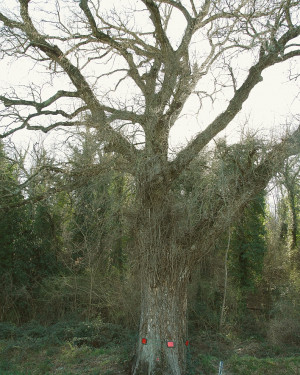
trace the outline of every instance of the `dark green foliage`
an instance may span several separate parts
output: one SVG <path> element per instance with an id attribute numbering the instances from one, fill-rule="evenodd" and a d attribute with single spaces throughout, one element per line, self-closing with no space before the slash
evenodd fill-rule
<path id="1" fill-rule="evenodd" d="M 0 322 L 0 340 L 7 339 L 12 339 L 16 337 L 18 333 L 18 327 L 14 324 L 7 322 Z"/>
<path id="2" fill-rule="evenodd" d="M 2 303 L 0 314 L 0 318 L 16 321 L 25 321 L 33 317 L 38 307 L 32 305 L 33 299 L 37 297 L 40 282 L 44 278 L 56 274 L 63 268 L 57 256 L 61 244 L 60 235 L 60 230 L 62 219 L 59 214 L 59 209 L 55 206 L 60 197 L 55 198 L 32 205 L 22 205 L 25 198 L 18 186 L 19 171 L 15 164 L 9 161 L 1 144 L 0 156 L 1 160 L 0 181 L 1 210 L 0 215 L 0 280 L 1 286 L 0 295 Z M 38 186 L 39 190 L 42 184 Z"/>
<path id="3" fill-rule="evenodd" d="M 253 291 L 261 278 L 265 253 L 267 249 L 266 245 L 265 236 L 266 233 L 264 221 L 265 217 L 265 193 L 262 193 L 253 200 L 253 201 L 244 211 L 240 221 L 235 226 L 231 238 L 229 257 L 230 271 L 230 276 L 233 277 L 239 287 L 244 291 Z"/>
<path id="4" fill-rule="evenodd" d="M 130 214 L 132 210 L 133 197 L 129 177 L 125 174 L 107 169 L 103 172 L 92 173 L 87 177 L 84 185 L 69 193 L 60 193 L 34 204 L 3 210 L 0 215 L 1 318 L 19 323 L 29 321 L 33 318 L 39 321 L 26 324 L 21 328 L 16 324 L 0 323 L 0 340 L 7 340 L 6 355 L 13 353 L 18 346 L 33 351 L 52 346 L 46 350 L 55 354 L 57 346 L 69 345 L 71 354 L 87 350 L 97 350 L 103 354 L 115 346 L 121 346 L 119 357 L 123 363 L 128 363 L 133 353 L 137 339 L 136 332 L 125 332 L 119 323 L 135 328 L 139 301 L 136 291 L 138 284 L 132 283 L 128 253 L 131 229 Z M 299 344 L 299 330 L 297 298 L 285 301 L 276 286 L 278 279 L 276 275 L 268 285 L 275 286 L 277 297 L 272 309 L 252 313 L 248 308 L 249 296 L 254 300 L 256 291 L 264 287 L 262 277 L 267 246 L 265 242 L 265 197 L 262 193 L 244 210 L 239 220 L 231 230 L 228 265 L 228 281 L 223 332 L 243 336 L 267 337 L 274 342 Z M 246 145 L 239 148 L 220 143 L 214 157 L 209 153 L 201 155 L 182 175 L 177 185 L 173 185 L 174 210 L 184 208 L 186 213 L 177 219 L 182 227 L 192 225 L 204 217 L 208 220 L 214 220 L 211 200 L 202 198 L 219 192 L 216 199 L 231 199 L 232 189 L 225 190 L 224 186 L 236 188 L 243 182 L 244 164 L 255 155 L 248 151 Z M 192 275 L 194 289 L 190 295 L 189 327 L 191 332 L 205 331 L 212 335 L 219 330 L 220 314 L 224 293 L 224 266 L 228 237 L 228 232 L 216 240 L 216 251 L 203 258 L 197 274 Z M 43 178 L 38 185 L 29 186 L 29 190 L 17 192 L 19 175 L 17 166 L 6 159 L 2 154 L 0 189 L 5 203 L 11 206 L 23 202 L 24 198 L 47 190 L 54 182 Z M 216 373 L 221 354 L 205 346 L 209 338 L 200 343 L 199 353 L 190 351 L 189 375 Z M 74 148 L 70 165 L 75 168 L 85 165 L 93 165 L 94 161 L 106 163 L 112 155 L 104 153 L 99 145 L 91 143 L 91 138 L 87 137 L 79 148 Z M 285 246 L 289 236 L 289 217 L 287 207 L 283 218 L 287 228 L 281 239 L 280 246 Z M 18 373 L 14 366 L 2 359 L 0 373 Z M 40 374 L 51 368 L 46 359 L 40 366 Z M 73 318 L 77 319 L 44 326 L 45 324 Z M 105 323 L 92 320 L 99 315 Z M 271 317 L 270 323 L 265 320 L 268 313 Z M 273 267 L 270 263 L 268 272 L 272 273 Z M 101 373 L 115 370 L 105 369 Z M 245 368 L 251 368 L 250 361 Z M 7 194 L 8 189 L 15 194 Z"/>
<path id="5" fill-rule="evenodd" d="M 15 164 L 10 161 L 6 155 L 2 144 L 0 144 L 0 192 L 2 209 L 0 212 L 0 281 L 1 285 L 0 294 L 1 305 L 0 318 L 6 317 L 13 319 L 18 319 L 19 315 L 18 310 L 27 308 L 27 287 L 30 283 L 30 275 L 32 271 L 31 257 L 32 253 L 28 242 L 30 231 L 28 227 L 29 222 L 26 208 L 22 207 L 10 208 L 10 206 L 16 206 L 23 201 L 23 197 L 21 193 L 18 189 L 18 170 Z"/>
<path id="6" fill-rule="evenodd" d="M 23 197 L 20 192 L 13 194 L 14 192 L 18 191 L 18 172 L 16 166 L 7 159 L 2 143 L 0 143 L 0 186 L 1 206 L 5 208 L 0 211 L 0 277 L 2 281 L 8 282 L 11 277 L 18 278 L 18 272 L 14 272 L 12 276 L 8 270 L 18 268 L 20 260 L 18 256 L 23 251 L 19 251 L 18 244 L 19 240 L 24 232 L 25 225 L 24 224 L 24 208 L 20 209 L 16 208 L 9 210 L 8 205 L 16 205 L 22 201 Z"/>
<path id="7" fill-rule="evenodd" d="M 8 231 L 11 241 L 2 245 L 0 252 L 4 261 L 1 260 L 2 270 L 2 277 L 4 289 L 15 315 L 14 319 L 20 319 L 25 320 L 33 314 L 31 300 L 36 297 L 38 292 L 39 284 L 43 278 L 56 274 L 62 267 L 56 256 L 58 250 L 55 235 L 50 229 L 53 223 L 49 213 L 51 209 L 44 204 L 33 207 L 28 206 L 15 209 L 7 214 L 8 218 L 13 217 L 14 223 Z"/>
<path id="8" fill-rule="evenodd" d="M 205 269 L 203 267 L 201 275 L 197 279 L 193 281 L 190 292 L 190 301 L 189 312 L 190 330 L 193 332 L 194 329 L 201 330 L 209 330 L 213 331 L 216 330 L 219 324 L 220 316 L 221 296 L 220 293 L 220 288 L 216 284 L 211 281 L 211 278 Z M 191 289 L 195 289 L 194 291 Z"/>
<path id="9" fill-rule="evenodd" d="M 123 174 L 108 169 L 100 174 L 91 175 L 88 180 L 87 184 L 74 192 L 73 199 L 73 214 L 69 229 L 71 231 L 72 243 L 74 250 L 72 256 L 74 260 L 81 260 L 83 265 L 87 263 L 87 255 L 96 262 L 101 258 L 102 266 L 102 271 L 107 270 L 112 266 L 121 271 L 125 264 L 126 258 L 124 249 L 128 240 L 128 235 L 124 229 L 123 208 L 127 199 L 126 186 L 126 178 Z M 92 133 L 87 132 L 82 135 L 80 147 L 73 147 L 72 163 L 75 167 L 79 165 L 92 166 L 96 160 L 103 163 L 109 161 L 110 155 L 103 152 L 100 145 L 95 139 Z"/>
<path id="10" fill-rule="evenodd" d="M 25 190 L 10 196 L 6 204 L 11 205 L 19 202 L 21 206 L 0 213 L 1 229 L 5 235 L 0 237 L 0 264 L 3 301 L 0 319 L 22 322 L 32 319 L 37 319 L 43 322 L 53 322 L 59 317 L 81 316 L 83 319 L 96 317 L 101 311 L 102 316 L 114 316 L 114 321 L 119 322 L 124 310 L 119 308 L 118 302 L 112 301 L 114 295 L 119 296 L 121 304 L 126 303 L 126 314 L 131 317 L 135 315 L 130 312 L 121 287 L 112 292 L 118 281 L 128 279 L 126 250 L 130 237 L 129 226 L 124 217 L 124 209 L 130 202 L 127 175 L 108 170 L 100 174 L 92 172 L 86 179 L 84 186 L 80 183 L 78 188 L 71 193 L 61 192 L 33 204 L 22 205 L 25 195 L 29 199 L 43 193 L 53 186 L 55 182 L 45 171 L 45 176 L 41 175 L 39 183 L 31 182 L 27 185 Z M 98 143 L 94 141 L 92 135 L 88 133 L 82 138 L 82 145 L 73 149 L 71 164 L 74 169 L 84 166 L 91 169 L 95 160 L 106 163 L 111 155 L 103 153 Z M 17 170 L 10 176 L 8 172 L 12 166 L 7 162 L 3 179 L 6 185 L 11 184 L 13 192 L 17 188 L 19 175 Z M 45 154 L 41 151 L 31 169 L 33 174 L 41 169 L 39 163 L 44 163 L 48 166 L 52 165 L 52 160 L 45 160 Z M 113 305 L 118 310 L 112 312 Z M 126 284 L 128 292 L 130 287 Z"/>

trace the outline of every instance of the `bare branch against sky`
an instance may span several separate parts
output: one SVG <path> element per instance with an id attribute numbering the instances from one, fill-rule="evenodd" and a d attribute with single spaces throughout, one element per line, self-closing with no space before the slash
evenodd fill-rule
<path id="1" fill-rule="evenodd" d="M 30 87 L 2 92 L 0 98 L 2 102 L 3 136 L 9 135 L 20 129 L 39 129 L 46 132 L 56 127 L 84 124 L 97 129 L 103 138 L 114 144 L 114 148 L 130 159 L 136 151 L 124 136 L 112 130 L 117 124 L 130 123 L 133 131 L 143 129 L 146 138 L 154 130 L 145 123 L 165 123 L 164 135 L 166 139 L 179 117 L 187 100 L 195 93 L 199 98 L 207 96 L 216 97 L 219 92 L 226 93 L 228 100 L 227 108 L 198 135 L 189 147 L 196 151 L 201 149 L 234 119 L 252 90 L 262 79 L 262 74 L 268 67 L 299 55 L 297 40 L 299 34 L 297 2 L 276 1 L 271 3 L 263 1 L 217 2 L 206 1 L 197 6 L 191 1 L 158 1 L 112 2 L 103 1 L 57 2 L 44 6 L 41 2 L 25 1 L 16 2 L 14 7 L 3 2 L 0 18 L 2 22 L 2 56 L 32 60 L 30 70 L 38 71 L 41 81 L 48 77 L 48 86 L 38 94 Z M 177 158 L 181 160 L 189 153 L 188 149 Z M 52 93 L 48 95 L 51 77 Z"/>

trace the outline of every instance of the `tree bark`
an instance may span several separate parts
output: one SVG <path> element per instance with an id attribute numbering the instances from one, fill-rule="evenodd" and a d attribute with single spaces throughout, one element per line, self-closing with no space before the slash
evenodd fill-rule
<path id="1" fill-rule="evenodd" d="M 186 324 L 187 302 L 188 265 L 185 257 L 185 253 L 175 242 L 174 224 L 178 220 L 171 197 L 167 192 L 164 185 L 158 187 L 153 185 L 149 186 L 145 183 L 140 183 L 138 224 L 136 230 L 138 242 L 137 251 L 137 265 L 140 269 L 141 279 L 141 310 L 139 334 L 135 359 L 132 370 L 132 375 L 184 375 L 186 367 L 186 349 L 187 333 Z M 172 341 L 171 348 L 167 343 Z M 148 340 L 143 343 L 143 339 Z"/>
<path id="2" fill-rule="evenodd" d="M 288 190 L 288 196 L 291 212 L 292 219 L 291 228 L 291 237 L 292 241 L 291 246 L 291 250 L 295 250 L 297 247 L 297 242 L 298 224 L 297 215 L 296 200 L 295 196 L 294 187 L 293 186 L 289 186 L 287 190 Z"/>
<path id="3" fill-rule="evenodd" d="M 167 282 L 163 282 L 159 285 L 152 285 L 147 275 L 146 280 L 142 280 L 142 300 L 138 348 L 132 372 L 133 375 L 181 375 L 185 374 L 186 366 L 186 344 L 187 336 L 186 323 L 187 295 L 186 280 L 175 280 L 171 285 Z M 174 343 L 174 346 L 168 348 L 168 342 Z M 146 343 L 143 343 L 143 339 L 147 339 Z"/>

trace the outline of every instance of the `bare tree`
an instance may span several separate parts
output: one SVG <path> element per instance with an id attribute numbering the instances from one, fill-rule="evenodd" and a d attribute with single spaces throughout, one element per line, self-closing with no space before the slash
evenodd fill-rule
<path id="1" fill-rule="evenodd" d="M 222 186 L 215 184 L 208 194 L 205 189 L 199 199 L 197 213 L 190 221 L 185 215 L 184 206 L 177 204 L 173 186 L 208 143 L 236 117 L 254 87 L 262 81 L 262 74 L 267 68 L 300 55 L 298 39 L 300 34 L 298 1 L 289 0 L 201 0 L 140 0 L 119 2 L 119 8 L 99 0 L 62 1 L 56 0 L 55 5 L 31 0 L 18 0 L 15 9 L 9 10 L 1 6 L 1 55 L 30 59 L 34 70 L 47 74 L 48 86 L 58 87 L 57 91 L 48 95 L 42 84 L 30 85 L 26 94 L 16 87 L 1 95 L 3 138 L 21 129 L 48 131 L 60 127 L 89 126 L 113 154 L 115 168 L 125 171 L 134 177 L 136 188 L 136 229 L 138 249 L 135 258 L 142 273 L 140 335 L 132 374 L 185 374 L 187 285 L 191 272 L 203 254 L 211 250 L 215 237 L 227 230 L 231 222 L 242 212 L 242 208 L 260 191 L 288 157 L 299 152 L 300 140 L 300 128 L 295 126 L 293 132 L 262 154 L 255 148 L 250 149 L 247 159 L 235 160 L 235 175 L 222 179 Z M 183 111 L 188 99 L 193 96 L 198 97 L 204 106 L 206 97 L 215 98 L 220 90 L 228 92 L 228 85 L 232 88 L 230 97 L 224 110 L 182 150 L 170 159 L 168 143 L 170 131 Z M 247 52 L 247 60 L 238 59 Z M 210 78 L 210 85 L 201 84 Z"/>

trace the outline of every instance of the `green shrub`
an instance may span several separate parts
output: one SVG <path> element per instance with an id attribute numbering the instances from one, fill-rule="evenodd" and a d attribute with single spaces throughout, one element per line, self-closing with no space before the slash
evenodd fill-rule
<path id="1" fill-rule="evenodd" d="M 17 334 L 18 329 L 17 326 L 11 323 L 7 322 L 0 322 L 0 339 L 10 339 L 14 338 Z"/>
<path id="2" fill-rule="evenodd" d="M 296 345 L 300 346 L 300 283 L 291 284 L 282 291 L 280 298 L 274 307 L 273 312 L 273 316 L 269 323 L 269 327 L 268 336 L 270 340 L 273 344 Z"/>

